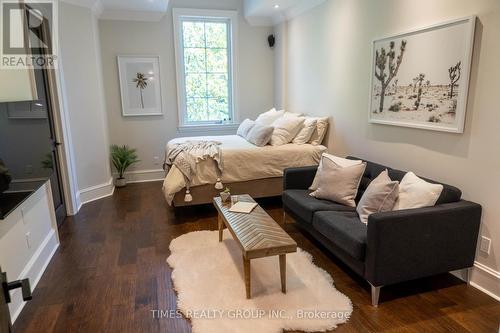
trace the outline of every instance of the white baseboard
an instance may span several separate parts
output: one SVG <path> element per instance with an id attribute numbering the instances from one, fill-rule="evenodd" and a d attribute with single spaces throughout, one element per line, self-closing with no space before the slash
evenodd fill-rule
<path id="1" fill-rule="evenodd" d="M 476 288 L 497 300 L 500 301 L 500 273 L 476 261 L 474 264 L 474 268 L 472 274 L 470 285 Z"/>
<path id="2" fill-rule="evenodd" d="M 108 182 L 87 188 L 80 190 L 77 195 L 78 207 L 78 212 L 82 205 L 90 202 L 110 196 L 114 194 L 114 189 L 113 178 L 111 177 Z"/>
<path id="3" fill-rule="evenodd" d="M 31 290 L 34 290 L 41 278 L 51 260 L 59 245 L 59 244 L 55 230 L 51 230 L 25 267 L 18 278 L 20 279 L 30 278 L 30 282 Z M 22 299 L 22 293 L 19 288 L 10 293 L 11 294 L 12 302 L 9 306 L 11 310 L 11 319 L 13 324 L 26 304 Z"/>
<path id="4" fill-rule="evenodd" d="M 161 169 L 154 169 L 152 170 L 140 170 L 127 172 L 125 173 L 125 177 L 128 183 L 137 183 L 157 181 L 163 181 L 166 176 L 165 170 Z M 114 174 L 115 178 L 118 175 Z"/>

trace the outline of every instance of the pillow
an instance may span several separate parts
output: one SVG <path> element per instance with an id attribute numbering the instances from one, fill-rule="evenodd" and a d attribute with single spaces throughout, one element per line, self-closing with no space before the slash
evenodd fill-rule
<path id="1" fill-rule="evenodd" d="M 238 128 L 237 133 L 237 135 L 242 136 L 240 137 L 246 138 L 246 137 L 251 129 L 255 126 L 255 121 L 249 119 L 245 119 L 240 125 Z"/>
<path id="2" fill-rule="evenodd" d="M 412 172 L 407 172 L 401 181 L 399 187 L 399 197 L 395 205 L 394 210 L 410 209 L 434 206 L 442 192 L 444 187 L 440 184 L 432 184 L 418 177 Z"/>
<path id="3" fill-rule="evenodd" d="M 303 113 L 297 113 L 285 111 L 284 116 L 292 116 L 299 117 L 303 116 Z"/>
<path id="4" fill-rule="evenodd" d="M 318 199 L 324 199 L 332 201 L 351 207 L 356 207 L 355 198 L 356 198 L 360 182 L 366 167 L 366 163 L 345 167 L 341 167 L 328 158 L 324 157 L 322 159 L 322 168 L 319 174 L 318 189 L 310 194 L 312 196 Z"/>
<path id="5" fill-rule="evenodd" d="M 322 142 L 326 134 L 326 132 L 328 128 L 328 117 L 324 118 L 316 118 L 317 120 L 316 129 L 313 133 L 309 142 L 310 144 L 315 145 L 320 145 Z"/>
<path id="6" fill-rule="evenodd" d="M 273 146 L 278 146 L 286 144 L 292 141 L 292 140 L 297 134 L 300 130 L 304 122 L 305 118 L 303 117 L 289 116 L 285 116 L 287 117 L 282 117 L 273 122 L 274 131 L 271 138 L 270 143 Z"/>
<path id="7" fill-rule="evenodd" d="M 269 141 L 270 140 L 272 135 L 273 135 L 274 128 L 271 126 L 264 126 L 259 124 L 255 124 L 250 130 L 246 136 L 246 140 L 255 145 L 259 147 L 265 146 Z"/>
<path id="8" fill-rule="evenodd" d="M 392 211 L 397 199 L 399 195 L 399 181 L 392 181 L 388 174 L 388 170 L 386 169 L 369 184 L 360 200 L 356 209 L 362 222 L 367 224 L 369 215 L 380 212 Z"/>
<path id="9" fill-rule="evenodd" d="M 274 108 L 270 110 L 259 115 L 255 122 L 261 125 L 268 126 L 270 126 L 274 121 L 283 116 L 285 112 L 284 110 L 278 111 Z"/>
<path id="10" fill-rule="evenodd" d="M 299 132 L 292 141 L 295 144 L 303 144 L 308 143 L 315 129 L 316 129 L 317 119 L 308 117 L 306 117 L 303 126 Z"/>
<path id="11" fill-rule="evenodd" d="M 324 153 L 323 153 L 314 179 L 313 182 L 309 188 L 309 190 L 315 191 L 318 187 L 318 176 L 322 167 L 322 162 L 323 158 L 327 158 L 334 162 L 336 164 L 342 167 L 347 167 L 360 164 L 363 162 L 360 160 L 352 160 L 339 157 L 330 154 Z"/>

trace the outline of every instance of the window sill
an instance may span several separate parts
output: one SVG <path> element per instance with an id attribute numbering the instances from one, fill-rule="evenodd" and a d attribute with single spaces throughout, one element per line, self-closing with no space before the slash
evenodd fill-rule
<path id="1" fill-rule="evenodd" d="M 186 125 L 178 126 L 178 133 L 182 134 L 191 133 L 221 133 L 226 134 L 230 132 L 236 132 L 240 124 L 233 123 L 231 124 L 222 124 L 200 125 Z"/>

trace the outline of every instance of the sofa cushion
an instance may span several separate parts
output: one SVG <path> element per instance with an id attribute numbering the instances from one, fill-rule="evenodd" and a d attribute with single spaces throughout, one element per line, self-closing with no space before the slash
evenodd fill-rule
<path id="1" fill-rule="evenodd" d="M 314 214 L 313 223 L 314 229 L 330 240 L 330 241 L 343 249 L 353 257 L 359 260 L 363 261 L 365 257 L 367 233 L 367 226 L 361 222 L 357 215 L 358 214 L 346 212 L 321 211 Z"/>
<path id="2" fill-rule="evenodd" d="M 355 212 L 355 208 L 345 206 L 326 200 L 316 199 L 308 194 L 312 192 L 308 190 L 293 189 L 283 191 L 283 195 L 282 197 L 284 206 L 303 221 L 303 222 L 312 223 L 314 213 L 320 211 L 336 211 Z"/>

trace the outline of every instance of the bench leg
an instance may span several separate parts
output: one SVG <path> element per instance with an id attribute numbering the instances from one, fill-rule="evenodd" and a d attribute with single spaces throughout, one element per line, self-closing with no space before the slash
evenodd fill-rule
<path id="1" fill-rule="evenodd" d="M 245 256 L 243 256 L 244 276 L 246 292 L 246 298 L 249 299 L 251 298 L 251 283 L 250 264 L 250 259 L 245 258 Z"/>
<path id="2" fill-rule="evenodd" d="M 219 242 L 222 242 L 223 234 L 224 224 L 220 212 L 218 215 L 218 224 L 219 238 Z"/>
<path id="3" fill-rule="evenodd" d="M 284 254 L 280 255 L 279 254 L 280 273 L 281 281 L 281 285 L 282 293 L 285 293 L 286 295 L 286 255 Z"/>

